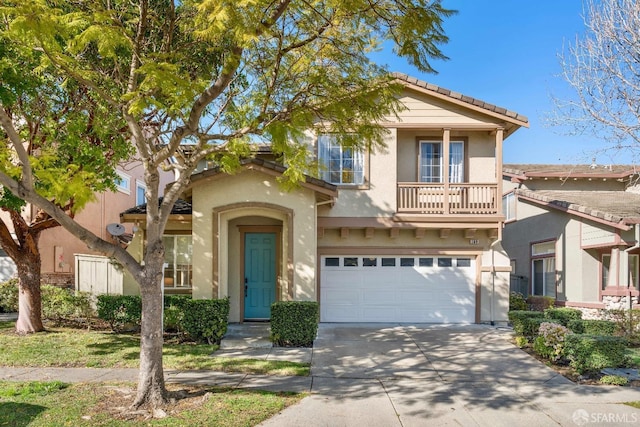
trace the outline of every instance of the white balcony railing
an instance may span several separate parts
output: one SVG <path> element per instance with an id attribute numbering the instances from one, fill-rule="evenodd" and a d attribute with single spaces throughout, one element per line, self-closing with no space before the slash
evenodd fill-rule
<path id="1" fill-rule="evenodd" d="M 498 184 L 487 184 L 453 183 L 448 184 L 434 183 L 406 183 L 398 183 L 397 204 L 397 213 L 433 214 L 431 215 L 464 214 L 493 215 L 498 214 L 497 205 Z"/>

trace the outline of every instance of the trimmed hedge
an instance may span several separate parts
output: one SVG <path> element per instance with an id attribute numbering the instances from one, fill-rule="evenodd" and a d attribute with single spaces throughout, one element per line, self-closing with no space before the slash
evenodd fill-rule
<path id="1" fill-rule="evenodd" d="M 72 321 L 80 319 L 85 321 L 94 316 L 94 311 L 92 307 L 90 293 L 74 291 L 70 289 L 57 287 L 52 285 L 41 285 L 41 297 L 42 317 L 51 320 L 59 322 L 67 320 Z"/>
<path id="2" fill-rule="evenodd" d="M 508 314 L 509 320 L 513 327 L 515 333 L 519 336 L 534 337 L 538 334 L 538 330 L 540 323 L 547 321 L 541 312 L 533 311 L 510 311 Z"/>
<path id="3" fill-rule="evenodd" d="M 317 334 L 319 318 L 319 306 L 317 302 L 309 301 L 280 301 L 272 304 L 271 309 L 271 340 L 275 345 L 285 347 L 311 347 Z"/>
<path id="4" fill-rule="evenodd" d="M 568 326 L 574 333 L 579 334 L 597 335 L 606 336 L 613 336 L 618 329 L 618 325 L 614 322 L 605 320 L 570 320 Z"/>
<path id="5" fill-rule="evenodd" d="M 0 284 L 0 313 L 18 312 L 18 279 L 14 278 L 1 283 Z"/>
<path id="6" fill-rule="evenodd" d="M 114 332 L 134 331 L 138 331 L 140 327 L 142 312 L 142 308 L 141 297 L 137 295 L 97 295 L 97 309 L 98 317 L 103 320 L 108 322 Z"/>
<path id="7" fill-rule="evenodd" d="M 582 312 L 577 309 L 565 307 L 559 308 L 548 308 L 544 310 L 544 317 L 551 320 L 555 323 L 561 324 L 566 327 L 571 320 L 581 320 L 582 316 Z"/>
<path id="8" fill-rule="evenodd" d="M 529 307 L 532 311 L 537 311 L 542 312 L 548 308 L 554 307 L 555 299 L 547 296 L 541 296 L 531 295 L 527 298 L 527 302 Z"/>
<path id="9" fill-rule="evenodd" d="M 227 329 L 229 309 L 229 298 L 218 300 L 193 300 L 190 296 L 180 295 L 164 295 L 164 326 L 165 330 L 185 332 L 195 341 L 205 341 L 211 344 L 219 344 Z M 99 318 L 108 322 L 114 332 L 139 331 L 142 313 L 141 297 L 136 295 L 99 295 L 97 305 Z"/>
<path id="10" fill-rule="evenodd" d="M 628 357 L 626 356 L 627 340 L 621 337 L 577 334 L 571 334 L 566 336 L 564 351 L 564 355 L 569 361 L 571 366 L 581 374 L 589 372 L 596 372 L 604 368 L 610 367 L 612 368 L 625 367 L 628 363 Z"/>
<path id="11" fill-rule="evenodd" d="M 188 300 L 184 302 L 183 309 L 182 327 L 186 331 L 191 338 L 197 341 L 206 341 L 210 344 L 219 344 L 227 330 L 229 310 L 230 308 L 229 297 L 224 299 L 202 300 Z"/>

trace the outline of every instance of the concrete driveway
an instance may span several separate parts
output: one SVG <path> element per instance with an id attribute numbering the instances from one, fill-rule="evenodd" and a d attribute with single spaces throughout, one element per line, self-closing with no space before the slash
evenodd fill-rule
<path id="1" fill-rule="evenodd" d="M 630 388 L 575 385 L 511 344 L 509 331 L 482 325 L 451 326 L 412 325 L 321 324 L 313 349 L 311 395 L 263 424 L 269 426 L 433 426 L 441 425 L 486 426 L 628 425 L 640 423 L 640 410 L 619 403 L 640 399 L 640 392 Z"/>

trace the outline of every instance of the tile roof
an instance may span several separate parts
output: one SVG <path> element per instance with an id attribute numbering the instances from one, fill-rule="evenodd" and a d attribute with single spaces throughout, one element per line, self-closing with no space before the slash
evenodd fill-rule
<path id="1" fill-rule="evenodd" d="M 174 205 L 171 212 L 172 215 L 192 215 L 192 205 L 188 202 L 179 198 Z M 127 209 L 119 215 L 136 214 L 146 214 L 147 203 Z M 162 197 L 158 199 L 159 206 L 162 202 L 163 198 Z"/>
<path id="2" fill-rule="evenodd" d="M 503 164 L 503 173 L 509 175 L 531 178 L 536 177 L 591 177 L 614 178 L 621 178 L 640 173 L 640 166 L 636 165 L 584 165 L 556 164 Z"/>
<path id="3" fill-rule="evenodd" d="M 633 224 L 640 223 L 640 194 L 621 191 L 573 191 L 551 190 L 536 190 L 518 189 L 515 194 L 562 209 L 566 209 L 577 212 L 613 223 Z"/>
<path id="4" fill-rule="evenodd" d="M 438 94 L 484 109 L 507 117 L 511 119 L 515 120 L 528 124 L 528 118 L 518 113 L 486 102 L 479 99 L 468 96 L 415 78 L 403 73 L 393 72 L 392 76 L 400 80 Z"/>

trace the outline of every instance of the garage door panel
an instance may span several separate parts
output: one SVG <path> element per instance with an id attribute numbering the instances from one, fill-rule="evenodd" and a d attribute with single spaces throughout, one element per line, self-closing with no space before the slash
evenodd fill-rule
<path id="1" fill-rule="evenodd" d="M 323 268 L 321 275 L 321 320 L 327 322 L 417 322 L 440 323 L 472 323 L 475 319 L 475 261 L 473 257 L 466 267 L 457 267 L 456 257 L 446 257 L 452 259 L 452 267 L 438 267 L 437 256 L 431 261 L 420 263 L 417 257 L 395 257 L 395 262 L 387 257 L 359 255 L 332 257 L 339 258 L 341 264 Z M 363 266 L 363 258 L 371 259 L 376 266 Z M 354 259 L 358 257 L 358 267 L 345 266 Z M 381 259 L 385 257 L 385 266 Z"/>

